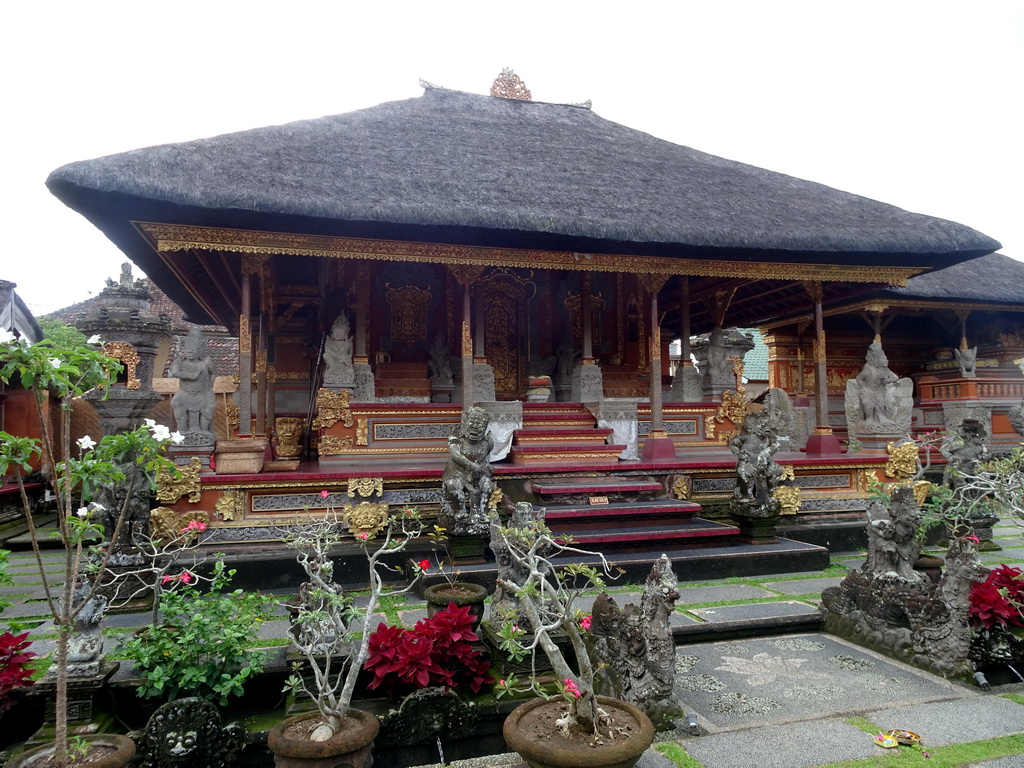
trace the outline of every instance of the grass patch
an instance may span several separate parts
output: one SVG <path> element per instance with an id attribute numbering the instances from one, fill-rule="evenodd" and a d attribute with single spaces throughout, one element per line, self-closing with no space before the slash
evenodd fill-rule
<path id="1" fill-rule="evenodd" d="M 853 726 L 873 736 L 880 732 L 881 729 L 874 723 L 863 718 L 857 717 L 852 717 L 844 720 L 848 724 Z"/>
<path id="2" fill-rule="evenodd" d="M 1024 755 L 1024 735 L 1019 734 L 986 740 L 933 748 L 925 747 L 921 749 L 902 747 L 889 750 L 885 750 L 886 754 L 874 757 L 829 764 L 821 768 L 957 768 L 982 761 L 1011 756 Z"/>
<path id="3" fill-rule="evenodd" d="M 675 743 L 667 742 L 655 746 L 655 749 L 680 768 L 704 768 L 703 764 L 688 754 L 683 747 Z"/>
<path id="4" fill-rule="evenodd" d="M 701 603 L 689 603 L 684 606 L 682 610 L 701 609 L 741 605 L 788 602 L 799 601 L 795 596 L 781 595 L 774 597 L 757 598 Z M 814 593 L 815 598 L 819 596 L 819 593 Z"/>
<path id="5" fill-rule="evenodd" d="M 1014 694 L 1002 694 L 1001 697 L 1012 701 L 1016 703 L 1024 705 L 1024 695 Z"/>

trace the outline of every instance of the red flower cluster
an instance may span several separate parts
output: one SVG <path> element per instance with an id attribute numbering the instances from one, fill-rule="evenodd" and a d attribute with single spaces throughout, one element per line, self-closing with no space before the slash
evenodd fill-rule
<path id="1" fill-rule="evenodd" d="M 13 703 L 9 694 L 14 690 L 31 686 L 35 682 L 30 678 L 34 671 L 31 665 L 32 660 L 36 658 L 36 654 L 27 650 L 30 644 L 27 631 L 20 635 L 14 635 L 10 632 L 4 632 L 0 637 L 0 713 L 4 713 Z"/>
<path id="2" fill-rule="evenodd" d="M 479 692 L 483 685 L 494 682 L 489 673 L 490 662 L 471 644 L 479 639 L 472 629 L 473 618 L 468 606 L 459 607 L 452 603 L 434 616 L 420 621 L 411 630 L 381 623 L 369 638 L 368 655 L 364 668 L 372 672 L 375 678 L 366 686 L 372 690 L 383 685 L 389 695 L 398 696 L 410 691 L 430 686 L 442 686 L 452 688 L 468 684 L 473 692 Z"/>
<path id="3" fill-rule="evenodd" d="M 1016 626 L 1024 626 L 1024 571 L 1004 564 L 992 570 L 984 582 L 974 584 L 970 596 L 969 618 L 973 625 L 985 628 Z"/>

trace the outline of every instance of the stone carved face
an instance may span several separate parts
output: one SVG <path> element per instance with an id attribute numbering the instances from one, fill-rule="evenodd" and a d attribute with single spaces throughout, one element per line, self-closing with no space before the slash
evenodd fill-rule
<path id="1" fill-rule="evenodd" d="M 301 419 L 288 417 L 283 417 L 276 420 L 276 426 L 278 437 L 281 441 L 288 442 L 293 442 L 298 441 L 302 433 L 303 423 Z"/>
<path id="2" fill-rule="evenodd" d="M 470 412 L 467 418 L 465 432 L 465 437 L 474 442 L 478 442 L 483 439 L 489 423 L 489 419 L 485 411 L 482 409 L 474 407 Z"/>

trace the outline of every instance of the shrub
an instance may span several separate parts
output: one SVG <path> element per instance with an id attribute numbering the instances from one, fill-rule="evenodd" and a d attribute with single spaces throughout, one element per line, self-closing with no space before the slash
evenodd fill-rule
<path id="1" fill-rule="evenodd" d="M 0 637 L 0 714 L 6 711 L 13 703 L 10 694 L 14 690 L 31 686 L 35 682 L 30 678 L 34 671 L 30 663 L 36 658 L 36 654 L 27 650 L 30 644 L 27 632 L 19 635 L 14 635 L 10 632 L 4 632 Z"/>
<path id="2" fill-rule="evenodd" d="M 265 660 L 265 653 L 250 648 L 257 635 L 259 625 L 270 616 L 271 600 L 257 593 L 246 593 L 241 590 L 221 594 L 229 585 L 235 571 L 226 571 L 222 561 L 217 561 L 208 594 L 200 592 L 197 577 L 188 571 L 164 577 L 165 589 L 161 598 L 162 623 L 144 628 L 124 644 L 125 656 L 134 663 L 142 681 L 139 693 L 144 697 L 162 697 L 169 700 L 196 695 L 225 707 L 230 696 L 241 696 L 245 682 L 259 672 Z"/>
<path id="3" fill-rule="evenodd" d="M 1024 573 L 1021 569 L 1008 566 L 1004 564 L 992 570 L 984 582 L 977 583 L 971 588 L 969 617 L 972 624 L 987 629 L 999 626 L 1024 626 Z"/>
<path id="4" fill-rule="evenodd" d="M 429 618 L 422 619 L 411 629 L 380 624 L 369 640 L 369 653 L 364 668 L 372 672 L 374 677 L 367 687 L 372 690 L 382 686 L 391 696 L 399 696 L 414 690 L 431 686 L 450 688 L 468 685 L 473 692 L 479 692 L 483 685 L 493 682 L 489 674 L 489 661 L 471 644 L 479 639 L 472 629 L 473 619 L 469 606 L 458 607 L 451 602 L 448 607 Z"/>

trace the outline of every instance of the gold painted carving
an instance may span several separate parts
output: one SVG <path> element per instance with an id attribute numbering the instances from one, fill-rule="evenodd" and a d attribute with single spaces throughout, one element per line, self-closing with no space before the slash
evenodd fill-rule
<path id="1" fill-rule="evenodd" d="M 108 357 L 117 359 L 124 364 L 126 371 L 126 389 L 137 390 L 141 388 L 141 382 L 138 376 L 137 370 L 140 359 L 137 351 L 132 345 L 122 341 L 114 341 L 103 344 L 103 353 Z"/>
<path id="2" fill-rule="evenodd" d="M 234 430 L 238 430 L 240 426 L 241 415 L 240 406 L 232 402 L 227 402 L 227 420 L 229 428 Z"/>
<path id="3" fill-rule="evenodd" d="M 388 283 L 385 298 L 389 305 L 391 318 L 391 336 L 393 340 L 411 343 L 425 342 L 427 337 L 427 315 L 432 296 L 429 291 L 410 285 L 394 288 Z"/>
<path id="4" fill-rule="evenodd" d="M 256 373 L 266 374 L 267 370 L 267 351 L 264 347 L 257 350 L 256 357 Z"/>
<path id="5" fill-rule="evenodd" d="M 503 491 L 499 488 L 495 487 L 489 496 L 487 508 L 492 511 L 496 510 L 503 499 Z"/>
<path id="6" fill-rule="evenodd" d="M 353 438 L 350 436 L 343 437 L 335 435 L 326 435 L 320 438 L 318 445 L 318 452 L 320 456 L 328 456 L 351 452 L 353 448 Z"/>
<path id="7" fill-rule="evenodd" d="M 366 498 L 376 495 L 383 495 L 383 477 L 363 477 L 359 478 L 348 478 L 347 495 L 351 497 L 359 496 Z"/>
<path id="8" fill-rule="evenodd" d="M 249 317 L 246 315 L 240 315 L 239 322 L 239 352 L 242 354 L 251 354 L 251 334 Z"/>
<path id="9" fill-rule="evenodd" d="M 589 259 L 577 259 L 578 255 L 570 252 L 377 240 L 140 222 L 134 222 L 135 227 L 146 236 L 160 253 L 197 249 L 244 253 L 256 253 L 465 265 L 482 269 L 496 264 L 529 269 L 557 269 L 598 272 L 655 273 L 667 276 L 686 274 L 695 277 L 789 280 L 814 280 L 875 283 L 905 286 L 907 279 L 926 270 L 915 267 L 856 266 L 835 264 L 767 263 L 637 256 L 592 253 Z"/>
<path id="10" fill-rule="evenodd" d="M 895 441 L 887 444 L 887 450 L 889 458 L 884 470 L 886 477 L 908 477 L 916 474 L 918 465 L 918 447 L 916 443 L 908 440 L 897 446 Z"/>
<path id="11" fill-rule="evenodd" d="M 737 290 L 737 286 L 730 289 L 722 289 L 716 291 L 708 297 L 712 318 L 717 325 L 724 326 L 727 311 Z"/>
<path id="12" fill-rule="evenodd" d="M 793 465 L 782 465 L 782 471 L 779 480 L 784 482 L 785 481 L 795 481 L 795 474 Z"/>
<path id="13" fill-rule="evenodd" d="M 520 77 L 514 73 L 512 69 L 508 68 L 503 68 L 501 73 L 493 82 L 490 91 L 490 95 L 496 97 L 520 100 L 532 100 L 532 94 Z"/>
<path id="14" fill-rule="evenodd" d="M 458 283 L 464 288 L 468 288 L 478 282 L 484 270 L 485 265 L 476 265 L 453 262 L 448 265 L 449 270 Z"/>
<path id="15" fill-rule="evenodd" d="M 210 520 L 209 514 L 202 510 L 191 510 L 181 513 L 176 512 L 170 508 L 162 506 L 150 511 L 150 535 L 156 541 L 166 544 L 177 540 L 184 544 L 191 544 L 198 539 L 199 532 L 194 530 L 187 530 L 188 525 L 193 522 L 200 522 L 204 524 L 209 524 Z"/>
<path id="16" fill-rule="evenodd" d="M 275 421 L 275 431 L 278 442 L 276 449 L 277 458 L 286 460 L 299 458 L 301 451 L 301 445 L 305 421 L 298 417 L 277 417 Z"/>
<path id="17" fill-rule="evenodd" d="M 637 275 L 638 283 L 648 294 L 655 295 L 661 290 L 668 278 L 668 275 L 646 273 Z"/>
<path id="18" fill-rule="evenodd" d="M 740 431 L 745 418 L 749 404 L 746 395 L 746 390 L 742 383 L 742 376 L 744 368 L 743 360 L 737 356 L 731 356 L 736 383 L 736 389 L 723 391 L 722 400 L 714 416 L 709 418 L 705 424 L 705 439 L 714 439 L 715 433 L 715 425 L 720 424 L 727 418 L 734 424 L 734 430 L 727 435 L 719 435 L 721 439 Z"/>
<path id="19" fill-rule="evenodd" d="M 368 419 L 364 418 L 356 419 L 356 432 L 355 445 L 360 446 L 368 446 Z"/>
<path id="20" fill-rule="evenodd" d="M 356 536 L 363 534 L 370 536 L 374 535 L 383 529 L 388 520 L 388 504 L 384 502 L 374 503 L 365 501 L 355 505 L 346 503 L 343 511 L 342 518 L 350 533 Z"/>
<path id="21" fill-rule="evenodd" d="M 794 515 L 798 513 L 801 501 L 801 493 L 800 489 L 794 486 L 778 486 L 775 490 L 773 496 L 780 504 L 780 514 L 785 515 Z"/>
<path id="22" fill-rule="evenodd" d="M 672 496 L 677 499 L 684 500 L 688 499 L 692 492 L 692 478 L 688 475 L 680 475 L 674 480 L 672 488 Z"/>
<path id="23" fill-rule="evenodd" d="M 469 322 L 464 320 L 462 323 L 461 346 L 462 358 L 468 358 L 473 356 L 473 347 L 472 336 Z"/>
<path id="24" fill-rule="evenodd" d="M 314 420 L 312 425 L 314 429 L 327 429 L 341 420 L 346 428 L 351 428 L 354 423 L 350 406 L 350 394 L 348 389 L 342 389 L 336 392 L 326 388 L 322 388 L 318 391 L 316 400 L 317 416 Z"/>
<path id="25" fill-rule="evenodd" d="M 233 521 L 242 516 L 244 512 L 245 495 L 244 491 L 226 491 L 216 503 L 216 511 L 223 521 Z"/>
<path id="26" fill-rule="evenodd" d="M 187 494 L 189 503 L 198 503 L 201 499 L 201 483 L 200 479 L 201 463 L 199 457 L 192 456 L 188 466 L 176 468 L 176 472 L 165 468 L 158 472 L 156 480 L 157 487 L 156 494 L 157 500 L 164 504 L 174 503 Z"/>

